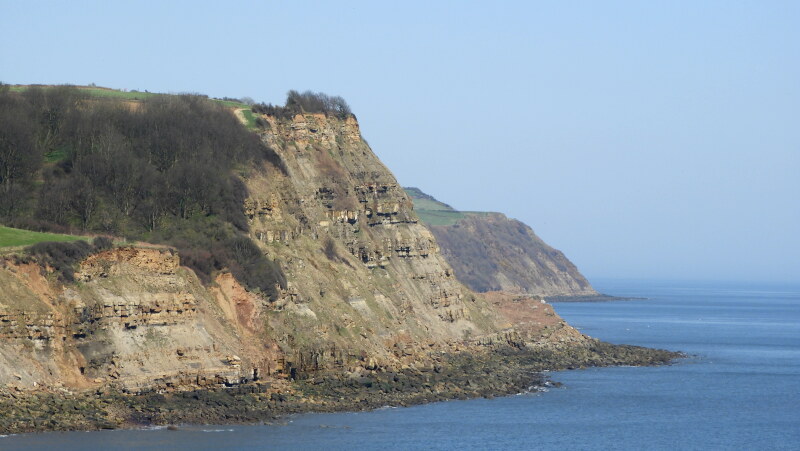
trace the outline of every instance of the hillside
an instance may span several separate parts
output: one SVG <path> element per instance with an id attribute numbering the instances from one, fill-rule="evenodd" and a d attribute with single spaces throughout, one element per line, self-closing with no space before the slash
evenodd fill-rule
<path id="1" fill-rule="evenodd" d="M 0 396 L 0 433 L 48 429 L 81 429 L 190 422 L 263 421 L 288 412 L 367 408 L 453 398 L 514 393 L 534 385 L 533 371 L 594 365 L 663 363 L 675 354 L 606 344 L 583 335 L 560 319 L 550 306 L 528 297 L 496 293 L 487 297 L 472 292 L 458 281 L 430 231 L 420 223 L 408 196 L 362 138 L 358 122 L 340 98 L 290 91 L 285 106 L 259 105 L 251 109 L 257 129 L 250 130 L 235 116 L 235 108 L 198 96 L 154 96 L 142 99 L 88 96 L 67 87 L 15 91 L 0 88 L 0 163 L 15 162 L 14 171 L 1 171 L 0 188 L 13 195 L 0 198 L 0 220 L 4 225 L 41 231 L 113 237 L 62 243 L 44 243 L 0 257 Z"/>
<path id="2" fill-rule="evenodd" d="M 458 279 L 473 290 L 478 292 L 505 291 L 549 298 L 590 297 L 599 295 L 571 262 L 559 251 L 546 244 L 525 224 L 499 213 L 475 212 L 460 212 L 428 195 L 417 188 L 405 188 L 414 202 L 415 211 L 434 234 L 444 256 L 453 268 Z"/>

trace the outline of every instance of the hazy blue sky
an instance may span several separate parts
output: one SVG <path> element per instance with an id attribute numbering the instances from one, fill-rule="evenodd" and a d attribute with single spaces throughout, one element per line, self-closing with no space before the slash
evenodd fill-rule
<path id="1" fill-rule="evenodd" d="M 0 81 L 8 83 L 71 83 L 165 92 L 196 92 L 282 103 L 287 89 L 323 91 L 346 98 L 361 121 L 363 136 L 404 185 L 417 186 L 461 210 L 497 210 L 528 223 L 546 241 L 565 252 L 588 277 L 728 279 L 800 281 L 800 1 L 738 1 L 434 2 L 212 2 L 18 1 L 0 0 Z"/>

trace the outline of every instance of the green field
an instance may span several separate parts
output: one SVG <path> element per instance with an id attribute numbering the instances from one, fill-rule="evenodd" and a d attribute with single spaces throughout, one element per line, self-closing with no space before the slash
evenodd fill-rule
<path id="1" fill-rule="evenodd" d="M 255 115 L 252 111 L 251 109 L 244 109 L 243 108 L 242 113 L 246 121 L 246 125 L 248 129 L 253 130 L 257 128 Z"/>
<path id="2" fill-rule="evenodd" d="M 421 221 L 428 225 L 439 226 L 449 226 L 468 216 L 489 214 L 485 212 L 477 212 L 459 211 L 423 192 L 417 188 L 404 187 L 404 191 L 412 198 L 414 205 L 414 209 Z"/>
<path id="3" fill-rule="evenodd" d="M 431 210 L 427 210 L 415 208 L 415 211 L 419 217 L 425 224 L 437 226 L 446 226 L 455 224 L 455 223 L 467 216 L 464 213 L 455 211 Z"/>
<path id="4" fill-rule="evenodd" d="M 404 187 L 404 189 L 408 195 L 412 198 L 416 210 L 428 210 L 443 211 L 458 212 L 449 205 L 439 201 L 433 197 L 421 191 L 420 189 L 412 187 Z"/>
<path id="5" fill-rule="evenodd" d="M 448 226 L 453 225 L 462 219 L 471 216 L 480 216 L 492 214 L 490 212 L 464 211 L 422 210 L 414 208 L 421 221 L 426 224 L 436 226 Z"/>
<path id="6" fill-rule="evenodd" d="M 442 211 L 457 212 L 457 211 L 448 205 L 442 203 L 438 201 L 425 198 L 414 198 L 413 201 L 416 208 L 422 210 Z"/>
<path id="7" fill-rule="evenodd" d="M 37 232 L 0 226 L 0 248 L 5 247 L 18 247 L 32 245 L 40 242 L 53 241 L 74 241 L 87 239 L 88 238 L 79 236 Z"/>

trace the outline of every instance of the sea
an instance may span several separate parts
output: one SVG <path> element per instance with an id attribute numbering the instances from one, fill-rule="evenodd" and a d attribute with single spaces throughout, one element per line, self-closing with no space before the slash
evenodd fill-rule
<path id="1" fill-rule="evenodd" d="M 443 402 L 405 408 L 384 408 L 369 412 L 296 415 L 276 425 L 218 426 L 182 426 L 173 431 L 162 428 L 89 432 L 24 434 L 0 437 L 0 449 L 109 450 L 292 450 L 415 449 L 448 450 L 480 449 L 659 450 L 663 449 L 800 450 L 800 284 L 760 284 L 708 282 L 595 280 L 595 285 L 603 293 L 644 299 L 598 303 L 554 303 L 557 312 L 584 333 L 614 343 L 624 343 L 683 351 L 691 356 L 668 366 L 599 368 L 547 373 L 551 379 L 564 384 L 539 393 L 528 393 L 499 398 Z"/>

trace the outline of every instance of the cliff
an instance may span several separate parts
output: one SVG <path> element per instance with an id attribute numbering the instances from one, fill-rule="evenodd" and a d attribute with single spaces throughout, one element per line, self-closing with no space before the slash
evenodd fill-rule
<path id="1" fill-rule="evenodd" d="M 252 236 L 271 259 L 281 263 L 289 284 L 272 307 L 280 312 L 270 317 L 269 326 L 283 349 L 293 349 L 306 363 L 311 358 L 316 366 L 334 363 L 331 354 L 367 355 L 371 365 L 399 364 L 423 355 L 422 350 L 457 344 L 466 336 L 480 336 L 497 332 L 498 316 L 481 298 L 475 296 L 458 282 L 439 251 L 433 235 L 418 222 L 410 200 L 389 171 L 375 156 L 361 136 L 358 124 L 352 116 L 340 119 L 320 114 L 304 114 L 285 119 L 266 116 L 269 126 L 262 136 L 265 142 L 279 154 L 286 169 L 286 176 L 269 170 L 255 171 L 245 179 L 250 195 L 245 202 Z"/>
<path id="2" fill-rule="evenodd" d="M 185 265 L 187 260 L 176 248 L 139 243 L 118 245 L 78 259 L 71 281 L 54 264 L 12 251 L 0 259 L 0 431 L 117 427 L 123 425 L 180 422 L 259 421 L 287 412 L 362 408 L 470 396 L 484 396 L 516 392 L 532 386 L 532 371 L 593 365 L 664 363 L 675 355 L 602 344 L 567 325 L 549 305 L 529 296 L 498 293 L 478 295 L 461 284 L 440 249 L 434 234 L 419 221 L 411 199 L 362 138 L 355 117 L 320 114 L 256 114 L 261 126 L 259 138 L 273 157 L 235 166 L 235 176 L 242 186 L 240 237 L 226 241 L 245 256 L 253 242 L 267 260 L 253 260 L 277 265 L 281 277 L 266 273 L 272 286 L 248 285 L 226 266 L 201 274 Z M 190 248 L 193 266 L 203 268 L 202 255 Z"/>
<path id="3" fill-rule="evenodd" d="M 453 269 L 457 278 L 471 289 L 478 292 L 501 291 L 527 294 L 540 297 L 583 297 L 600 296 L 575 266 L 562 252 L 551 247 L 538 237 L 530 227 L 517 220 L 511 219 L 500 213 L 472 212 L 460 212 L 415 188 L 405 188 L 414 201 L 416 211 L 434 234 L 444 256 Z"/>
<path id="4" fill-rule="evenodd" d="M 383 368 L 399 368 L 429 362 L 439 353 L 481 349 L 497 343 L 539 338 L 546 325 L 519 333 L 495 305 L 461 285 L 441 253 L 434 237 L 414 214 L 412 201 L 363 140 L 354 117 L 342 119 L 319 114 L 304 114 L 288 118 L 262 117 L 269 124 L 260 138 L 280 156 L 282 169 L 267 161 L 241 172 L 248 194 L 243 203 L 251 238 L 271 260 L 278 263 L 287 280 L 285 287 L 276 286 L 276 298 L 244 288 L 233 275 L 224 271 L 205 286 L 191 269 L 181 266 L 180 256 L 171 248 L 133 246 L 114 248 L 93 254 L 79 263 L 73 284 L 57 279 L 54 269 L 9 258 L 3 260 L 0 276 L 4 289 L 0 295 L 0 383 L 20 388 L 55 386 L 81 388 L 109 384 L 129 393 L 215 384 L 232 385 L 260 379 L 294 377 L 328 369 L 352 373 Z M 547 332 L 571 328 L 558 319 Z"/>
<path id="5" fill-rule="evenodd" d="M 237 356 L 248 342 L 247 319 L 237 313 L 246 308 L 247 297 L 237 298 L 233 296 L 237 284 L 224 275 L 219 278 L 219 286 L 209 290 L 203 287 L 193 272 L 179 266 L 179 257 L 169 250 L 126 247 L 102 252 L 91 256 L 81 263 L 74 284 L 63 285 L 42 274 L 42 268 L 32 263 L 16 264 L 6 259 L 0 269 L 0 280 L 4 289 L 0 294 L 0 385 L 25 389 L 40 387 L 60 387 L 75 389 L 112 384 L 123 390 L 134 392 L 149 389 L 165 389 L 184 385 L 237 384 L 244 378 L 252 378 L 261 361 L 275 361 L 278 354 L 266 341 L 244 362 Z"/>

